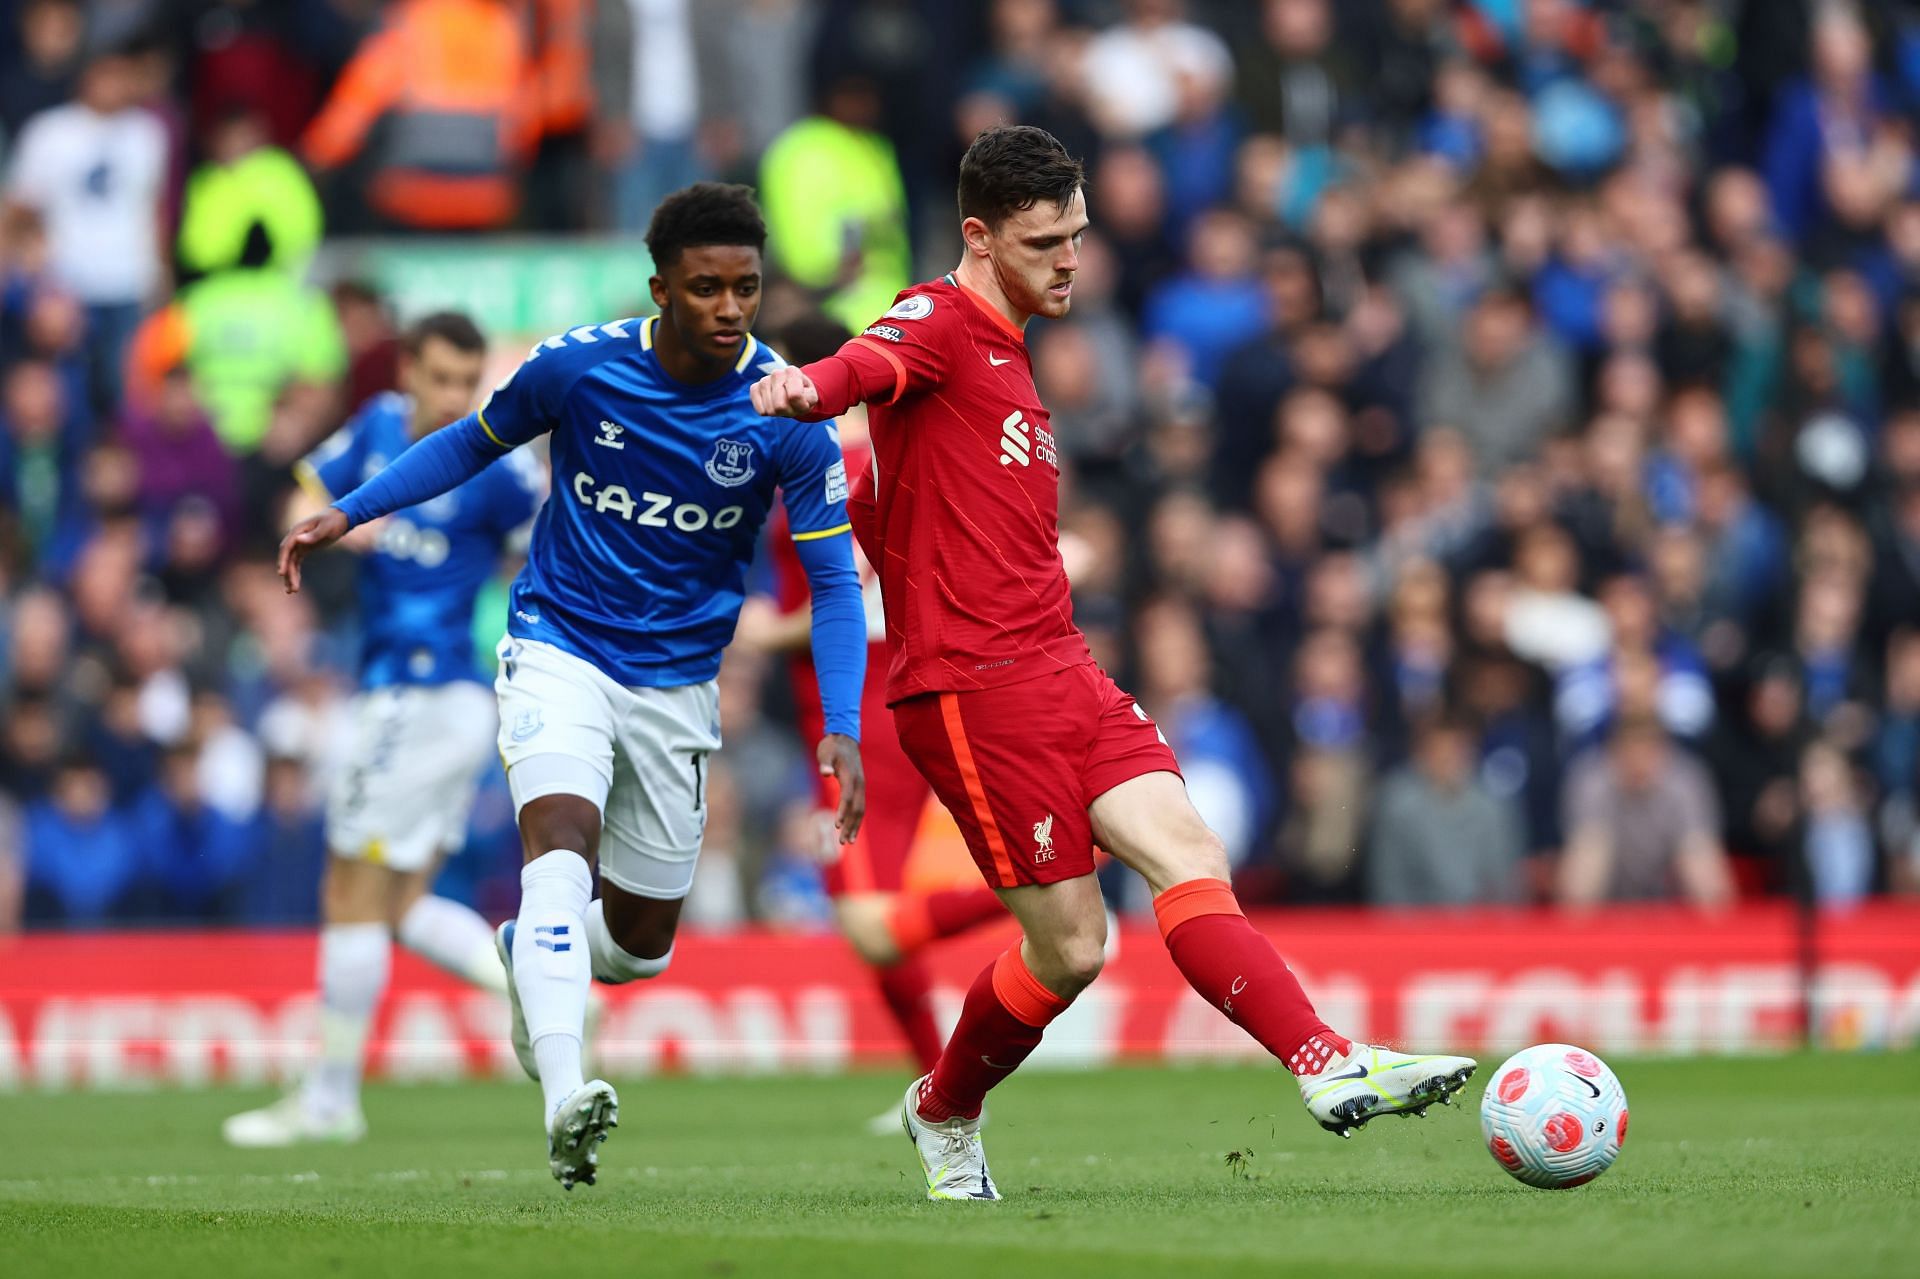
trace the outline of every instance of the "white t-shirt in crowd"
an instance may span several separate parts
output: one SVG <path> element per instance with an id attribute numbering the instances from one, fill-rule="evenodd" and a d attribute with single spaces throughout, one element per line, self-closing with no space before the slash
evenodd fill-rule
<path id="1" fill-rule="evenodd" d="M 634 33 L 633 122 L 642 138 L 680 142 L 692 136 L 698 123 L 699 86 L 688 0 L 631 0 Z"/>
<path id="2" fill-rule="evenodd" d="M 35 114 L 21 130 L 9 174 L 8 193 L 13 200 L 40 210 L 49 240 L 50 264 L 55 277 L 88 305 L 143 302 L 160 282 L 159 211 L 167 169 L 167 139 L 163 126 L 152 113 L 135 107 L 112 115 L 100 115 L 77 102 Z"/>

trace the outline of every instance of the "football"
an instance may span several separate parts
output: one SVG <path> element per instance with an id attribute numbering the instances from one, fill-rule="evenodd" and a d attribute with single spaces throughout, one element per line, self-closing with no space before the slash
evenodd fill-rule
<path id="1" fill-rule="evenodd" d="M 1591 1181 L 1612 1166 L 1627 1137 L 1629 1117 L 1626 1097 L 1616 1074 L 1593 1053 L 1565 1043 L 1532 1046 L 1513 1055 L 1494 1072 L 1481 1101 L 1481 1126 L 1489 1151 L 1504 1170 L 1524 1184 L 1541 1189 L 1569 1189 Z"/>

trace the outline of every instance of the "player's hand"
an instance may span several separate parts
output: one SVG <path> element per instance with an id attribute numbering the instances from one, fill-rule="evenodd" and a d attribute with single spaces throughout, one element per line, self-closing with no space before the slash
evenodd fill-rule
<path id="1" fill-rule="evenodd" d="M 817 757 L 822 775 L 834 777 L 838 784 L 839 800 L 833 824 L 842 844 L 853 843 L 863 820 L 866 806 L 863 768 L 857 742 L 848 736 L 828 733 L 819 743 Z"/>
<path id="2" fill-rule="evenodd" d="M 762 377 L 750 390 L 751 401 L 755 411 L 764 416 L 801 417 L 812 413 L 819 403 L 818 391 L 810 379 L 798 368 L 788 366 Z"/>
<path id="3" fill-rule="evenodd" d="M 349 532 L 347 516 L 335 506 L 329 508 L 296 524 L 283 540 L 279 548 L 277 568 L 289 594 L 298 592 L 300 585 L 300 567 L 306 556 L 335 543 Z"/>

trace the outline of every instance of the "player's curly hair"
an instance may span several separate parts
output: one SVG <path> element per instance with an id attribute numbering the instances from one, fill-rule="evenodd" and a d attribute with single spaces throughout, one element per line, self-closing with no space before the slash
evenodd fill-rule
<path id="1" fill-rule="evenodd" d="M 1011 215 L 1044 200 L 1064 207 L 1085 183 L 1084 167 L 1053 134 L 1035 126 L 1009 125 L 988 129 L 977 136 L 961 161 L 958 182 L 958 205 L 961 218 L 976 217 L 993 229 Z"/>
<path id="2" fill-rule="evenodd" d="M 668 196 L 656 207 L 644 238 L 657 270 L 674 264 L 686 248 L 711 245 L 746 246 L 764 252 L 767 235 L 766 225 L 751 188 L 743 185 L 699 181 Z"/>

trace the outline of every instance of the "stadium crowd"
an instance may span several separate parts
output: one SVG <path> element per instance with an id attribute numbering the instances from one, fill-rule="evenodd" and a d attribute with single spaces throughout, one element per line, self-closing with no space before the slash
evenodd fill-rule
<path id="1" fill-rule="evenodd" d="M 351 557 L 315 560 L 309 593 L 286 597 L 270 564 L 294 461 L 394 375 L 397 339 L 389 303 L 360 281 L 310 279 L 322 242 L 341 235 L 634 234 L 663 193 L 702 176 L 758 186 L 777 274 L 758 327 L 770 339 L 821 310 L 855 331 L 954 258 L 953 169 L 976 130 L 1004 118 L 1045 125 L 1088 161 L 1092 219 L 1071 317 L 1031 333 L 1037 379 L 1063 450 L 1062 548 L 1095 653 L 1161 722 L 1250 902 L 1403 905 L 1689 899 L 1791 892 L 1832 906 L 1920 885 L 1920 4 L 1761 0 L 1034 0 L 10 0 L 0 22 L 0 925 L 311 920 L 324 843 L 319 803 L 339 758 L 355 651 Z M 820 920 L 809 780 L 777 659 L 737 648 L 723 676 L 724 751 L 692 919 Z M 519 854 L 504 784 L 490 780 L 448 890 L 495 914 L 511 912 Z"/>

